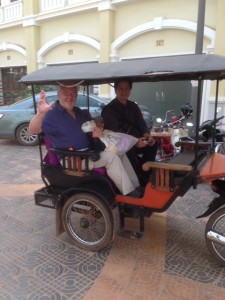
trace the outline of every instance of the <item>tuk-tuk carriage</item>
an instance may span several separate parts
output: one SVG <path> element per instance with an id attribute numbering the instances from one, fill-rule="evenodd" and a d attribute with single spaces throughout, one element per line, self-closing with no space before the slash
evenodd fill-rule
<path id="1" fill-rule="evenodd" d="M 134 238 L 141 238 L 144 233 L 144 220 L 154 212 L 158 213 L 166 211 L 177 197 L 182 197 L 191 187 L 196 188 L 198 184 L 205 182 L 211 183 L 221 178 L 222 185 L 225 174 L 225 155 L 214 152 L 214 142 L 199 142 L 197 132 L 195 141 L 180 141 L 177 146 L 183 148 L 180 153 L 166 162 L 147 162 L 141 167 L 146 171 L 152 170 L 142 198 L 134 198 L 118 194 L 105 174 L 101 174 L 95 170 L 88 170 L 88 160 L 96 155 L 95 151 L 89 149 L 84 151 L 61 149 L 56 149 L 50 146 L 44 147 L 40 138 L 40 157 L 41 175 L 44 186 L 35 192 L 35 204 L 55 209 L 57 234 L 66 231 L 74 243 L 81 248 L 93 251 L 98 251 L 111 243 L 115 234 L 122 234 L 127 237 Z M 163 81 L 196 80 L 198 84 L 198 88 L 196 108 L 196 133 L 199 129 L 203 81 L 207 80 L 216 81 L 215 112 L 217 107 L 218 100 L 219 82 L 225 78 L 225 57 L 214 55 L 203 54 L 197 55 L 189 55 L 171 56 L 105 63 L 91 63 L 48 66 L 23 77 L 20 82 L 32 87 L 33 94 L 35 94 L 35 85 L 56 85 L 60 82 L 66 82 L 71 81 L 77 84 L 86 86 L 102 84 L 112 84 L 116 79 L 128 78 L 134 82 L 148 82 Z M 206 243 L 212 255 L 221 265 L 225 266 L 225 197 L 220 195 L 219 200 L 214 199 L 204 217 L 211 215 L 206 226 L 205 237 Z M 127 231 L 126 224 L 126 218 L 138 218 L 140 222 L 140 230 L 136 232 Z M 82 161 L 86 161 L 84 169 Z"/>

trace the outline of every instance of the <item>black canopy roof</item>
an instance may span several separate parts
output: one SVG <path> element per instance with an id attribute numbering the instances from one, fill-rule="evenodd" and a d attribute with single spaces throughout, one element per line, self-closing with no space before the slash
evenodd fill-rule
<path id="1" fill-rule="evenodd" d="M 143 59 L 138 59 L 126 61 L 103 63 L 91 63 L 69 64 L 48 66 L 23 77 L 19 82 L 29 85 L 34 84 L 57 84 L 57 82 L 69 81 L 80 82 L 84 85 L 109 83 L 115 81 L 115 79 L 124 77 L 132 79 L 135 82 L 159 81 L 180 80 L 189 80 L 208 79 L 213 80 L 225 78 L 225 57 L 217 55 L 203 54 L 193 54 L 191 55 L 168 56 L 160 57 L 155 57 Z"/>

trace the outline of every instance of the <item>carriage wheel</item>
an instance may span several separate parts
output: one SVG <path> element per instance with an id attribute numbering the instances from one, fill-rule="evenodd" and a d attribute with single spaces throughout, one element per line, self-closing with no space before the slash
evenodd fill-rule
<path id="1" fill-rule="evenodd" d="M 65 230 L 71 238 L 74 243 L 79 247 L 88 250 L 92 251 L 96 251 L 100 250 L 109 245 L 112 240 L 113 234 L 113 229 L 114 225 L 112 213 L 110 209 L 102 200 L 95 196 L 87 193 L 80 193 L 74 195 L 68 199 L 63 208 L 62 217 L 63 223 Z"/>
<path id="2" fill-rule="evenodd" d="M 225 207 L 223 207 L 212 214 L 208 221 L 206 225 L 205 234 L 205 236 L 206 244 L 209 250 L 212 255 L 220 265 L 225 267 Z"/>

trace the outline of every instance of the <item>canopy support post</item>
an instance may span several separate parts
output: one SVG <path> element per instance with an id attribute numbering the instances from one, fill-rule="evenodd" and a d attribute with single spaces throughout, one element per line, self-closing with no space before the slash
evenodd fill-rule
<path id="1" fill-rule="evenodd" d="M 216 85 L 216 95 L 215 99 L 214 114 L 214 120 L 216 120 L 217 114 L 218 99 L 219 85 L 219 81 L 217 78 Z M 215 131 L 216 127 L 216 124 L 214 124 L 213 127 L 213 136 L 212 145 L 212 149 L 214 149 L 215 145 L 215 141 L 216 129 Z"/>
<path id="2" fill-rule="evenodd" d="M 43 158 L 42 147 L 41 147 L 43 139 L 42 140 L 41 134 L 38 134 L 38 144 L 39 150 L 40 160 L 41 164 L 43 162 Z M 33 83 L 31 87 L 32 89 L 32 95 L 33 99 L 34 107 L 35 114 L 37 114 L 37 106 L 35 94 L 35 86 Z M 44 181 L 43 179 L 42 170 L 41 168 L 41 176 L 43 181 Z"/>
<path id="3" fill-rule="evenodd" d="M 202 99 L 202 80 L 200 77 L 198 80 L 197 101 L 196 112 L 196 124 L 195 131 L 196 129 L 195 140 L 196 144 L 195 151 L 195 158 L 193 176 L 194 176 L 193 181 L 193 188 L 196 189 L 197 187 L 197 178 L 198 172 L 197 165 L 198 147 L 199 142 L 198 139 L 200 123 L 200 118 Z"/>

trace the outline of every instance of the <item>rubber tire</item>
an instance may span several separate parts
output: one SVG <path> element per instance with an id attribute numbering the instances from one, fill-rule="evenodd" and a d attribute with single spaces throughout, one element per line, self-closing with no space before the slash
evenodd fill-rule
<path id="1" fill-rule="evenodd" d="M 225 155 L 225 143 L 220 143 L 222 144 L 218 144 L 215 149 L 215 152 L 218 153 Z"/>
<path id="2" fill-rule="evenodd" d="M 29 134 L 28 130 L 29 124 L 27 123 L 19 126 L 16 131 L 16 138 L 19 143 L 24 146 L 33 146 L 37 145 L 39 141 L 38 140 L 38 135 L 35 135 Z"/>
<path id="3" fill-rule="evenodd" d="M 101 250 L 110 244 L 112 240 L 113 236 L 114 223 L 113 218 L 112 212 L 108 206 L 101 199 L 94 195 L 86 193 L 78 193 L 69 198 L 66 202 L 63 207 L 62 215 L 62 219 L 63 225 L 65 230 L 72 240 L 74 244 L 83 249 L 91 251 L 97 251 Z M 100 233 L 100 227 L 104 227 L 104 232 Z M 77 230 L 73 225 L 74 221 L 76 226 L 78 225 Z M 77 211 L 76 213 L 74 206 L 77 205 Z M 79 209 L 80 211 L 84 210 L 85 213 L 79 213 Z M 97 234 L 101 234 L 101 236 L 97 238 Z M 81 222 L 84 224 L 82 229 Z M 85 210 L 86 207 L 89 210 Z M 96 229 L 99 229 L 97 232 Z M 75 214 L 77 213 L 77 217 Z M 94 216 L 93 211 L 95 214 Z"/>
<path id="4" fill-rule="evenodd" d="M 225 235 L 225 207 L 222 207 L 213 213 L 209 219 L 206 225 L 205 232 L 205 240 L 207 247 L 211 254 L 214 258 L 221 266 L 225 267 L 225 245 L 220 245 L 217 243 L 208 239 L 207 236 L 207 232 L 211 230 L 213 231 L 216 230 L 217 232 L 221 232 L 221 230 L 218 230 L 217 223 L 222 221 L 223 228 L 224 227 L 221 234 Z M 222 250 L 222 253 L 219 251 Z"/>

